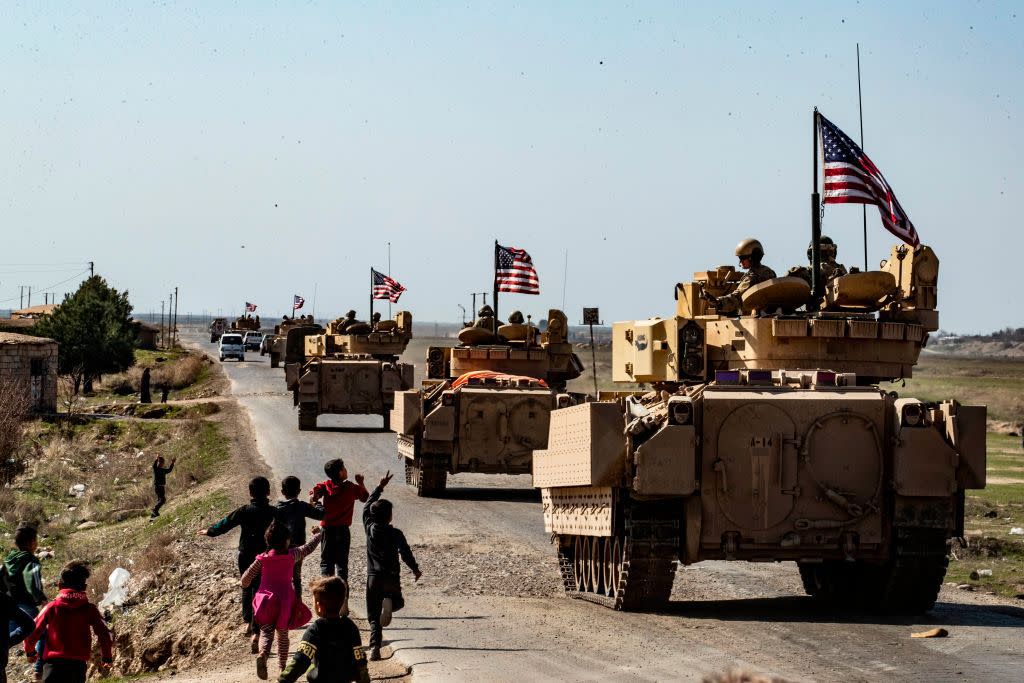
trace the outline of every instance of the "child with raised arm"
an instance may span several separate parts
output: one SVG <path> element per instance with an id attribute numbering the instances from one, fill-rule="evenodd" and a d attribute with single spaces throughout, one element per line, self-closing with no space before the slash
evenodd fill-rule
<path id="1" fill-rule="evenodd" d="M 291 546 L 296 547 L 303 546 L 306 542 L 306 519 L 323 520 L 325 511 L 321 505 L 314 505 L 307 502 L 298 500 L 301 489 L 301 482 L 296 476 L 286 476 L 281 483 L 281 491 L 284 499 L 276 504 L 279 521 L 288 527 L 291 533 Z M 294 565 L 293 585 L 297 595 L 302 596 L 302 584 L 301 579 L 302 563 L 298 562 Z"/>
<path id="2" fill-rule="evenodd" d="M 36 619 L 35 629 L 25 638 L 24 646 L 29 662 L 34 662 L 36 658 L 35 646 L 39 639 L 45 637 L 43 655 L 42 680 L 46 683 L 85 683 L 88 664 L 92 655 L 91 630 L 99 642 L 102 658 L 101 667 L 102 671 L 109 671 L 112 661 L 112 637 L 96 606 L 89 602 L 86 590 L 90 571 L 84 562 L 70 562 L 62 569 L 58 585 L 60 589 L 58 596 L 43 609 Z"/>
<path id="3" fill-rule="evenodd" d="M 292 582 L 294 564 L 299 564 L 314 550 L 321 540 L 321 534 L 318 528 L 311 541 L 300 547 L 291 547 L 291 532 L 285 524 L 274 520 L 267 529 L 265 535 L 266 543 L 270 550 L 259 555 L 242 575 L 241 582 L 243 589 L 253 585 L 259 575 L 259 588 L 253 600 L 253 623 L 260 628 L 260 639 L 256 662 L 257 677 L 263 680 L 267 680 L 267 663 L 275 630 L 280 668 L 284 670 L 287 664 L 289 649 L 288 629 L 304 626 L 312 615 L 301 604 L 301 596 L 296 594 Z"/>
<path id="4" fill-rule="evenodd" d="M 367 617 L 371 629 L 369 659 L 375 661 L 380 659 L 380 647 L 382 643 L 382 628 L 390 624 L 392 613 L 402 609 L 404 602 L 401 590 L 400 569 L 400 559 L 413 571 L 414 581 L 418 581 L 422 574 L 403 533 L 392 525 L 393 506 L 389 500 L 380 499 L 381 494 L 393 476 L 389 470 L 368 498 L 363 508 L 363 522 L 366 534 L 367 564 L 367 587 L 366 591 Z"/>
<path id="5" fill-rule="evenodd" d="M 348 589 L 340 577 L 323 577 L 314 581 L 311 586 L 316 614 L 320 617 L 307 628 L 300 644 L 288 665 L 278 679 L 278 683 L 295 683 L 303 673 L 314 666 L 307 679 L 312 682 L 322 681 L 336 683 L 369 683 L 370 679 L 358 629 L 352 621 L 342 614 Z"/>
<path id="6" fill-rule="evenodd" d="M 332 576 L 337 572 L 347 583 L 348 576 L 349 552 L 351 540 L 350 531 L 355 500 L 366 502 L 369 494 L 364 485 L 364 480 L 361 474 L 355 474 L 355 483 L 348 481 L 348 472 L 342 459 L 332 459 L 325 464 L 324 469 L 328 479 L 315 485 L 310 494 L 310 503 L 314 504 L 323 499 L 324 517 L 321 523 L 324 538 L 321 550 L 321 575 Z"/>

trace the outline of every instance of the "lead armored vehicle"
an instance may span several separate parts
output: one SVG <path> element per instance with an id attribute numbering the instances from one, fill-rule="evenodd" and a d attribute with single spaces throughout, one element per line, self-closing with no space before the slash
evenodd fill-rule
<path id="1" fill-rule="evenodd" d="M 395 399 L 395 393 L 412 387 L 414 382 L 413 365 L 397 362 L 412 337 L 412 317 L 410 312 L 400 311 L 393 320 L 382 320 L 373 325 L 344 319 L 332 321 L 323 333 L 303 335 L 304 360 L 298 373 L 294 388 L 299 430 L 315 430 L 318 416 L 324 414 L 376 414 L 382 417 L 384 430 L 390 429 L 390 415 Z M 293 328 L 289 333 L 288 345 L 293 345 L 292 337 L 303 328 Z M 290 361 L 286 366 L 286 379 L 291 378 Z"/>
<path id="2" fill-rule="evenodd" d="M 617 323 L 613 327 L 613 381 L 647 384 L 653 391 L 606 394 L 598 401 L 553 411 L 547 450 L 534 452 L 534 485 L 542 489 L 545 528 L 553 535 L 566 592 L 619 610 L 655 609 L 668 601 L 677 566 L 706 560 L 795 561 L 807 593 L 835 604 L 915 614 L 932 608 L 947 568 L 947 539 L 963 535 L 965 491 L 986 486 L 986 408 L 947 400 L 932 402 L 900 397 L 879 387 L 883 381 L 909 377 L 930 331 L 938 330 L 937 297 L 938 259 L 929 247 L 899 247 L 877 272 L 853 273 L 830 281 L 818 300 L 800 278 L 781 277 L 753 286 L 742 295 L 742 312 L 736 317 L 720 316 L 700 293 L 727 294 L 738 279 L 729 267 L 697 273 L 693 282 L 676 285 L 676 313 L 672 317 Z"/>
<path id="3" fill-rule="evenodd" d="M 567 318 L 560 310 L 550 310 L 544 333 L 529 323 L 512 323 L 498 327 L 497 334 L 480 327 L 465 328 L 461 333 L 459 347 L 429 347 L 427 357 L 427 378 L 419 390 L 397 392 L 391 422 L 397 432 L 398 453 L 404 458 L 407 484 L 415 487 L 419 496 L 435 496 L 445 489 L 448 475 L 463 472 L 522 474 L 530 473 L 533 450 L 546 447 L 550 412 L 558 405 L 568 405 L 576 399 L 565 392 L 567 382 L 581 375 L 582 365 L 569 344 Z"/>
<path id="4" fill-rule="evenodd" d="M 258 316 L 254 317 L 250 315 L 243 315 L 232 321 L 230 328 L 233 332 L 244 333 L 248 331 L 259 331 L 260 327 L 260 321 Z"/>

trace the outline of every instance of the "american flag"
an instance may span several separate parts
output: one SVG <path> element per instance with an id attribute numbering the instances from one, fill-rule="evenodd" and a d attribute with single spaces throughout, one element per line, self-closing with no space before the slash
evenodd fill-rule
<path id="1" fill-rule="evenodd" d="M 504 247 L 496 243 L 496 264 L 495 283 L 499 292 L 505 292 L 538 295 L 540 293 L 538 276 L 530 255 L 524 250 L 511 247 Z"/>
<path id="2" fill-rule="evenodd" d="M 304 298 L 298 295 L 294 295 L 293 300 L 293 310 L 297 310 L 302 308 L 305 302 Z"/>
<path id="3" fill-rule="evenodd" d="M 249 313 L 255 312 L 257 309 L 257 305 L 252 303 L 246 302 L 245 305 L 245 311 Z"/>
<path id="4" fill-rule="evenodd" d="M 371 268 L 372 286 L 372 299 L 384 299 L 388 300 L 392 303 L 397 303 L 401 295 L 407 289 L 395 280 Z"/>
<path id="5" fill-rule="evenodd" d="M 914 227 L 879 170 L 854 141 L 819 113 L 818 118 L 824 157 L 824 203 L 850 203 L 873 204 L 878 206 L 884 227 L 901 240 L 914 247 L 920 245 L 920 239 Z"/>

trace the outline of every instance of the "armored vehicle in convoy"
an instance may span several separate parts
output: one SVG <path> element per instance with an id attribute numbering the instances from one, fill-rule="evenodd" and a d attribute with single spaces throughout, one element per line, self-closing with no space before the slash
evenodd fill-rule
<path id="1" fill-rule="evenodd" d="M 461 344 L 455 347 L 429 347 L 427 357 L 427 378 L 419 390 L 397 392 L 391 422 L 397 433 L 398 451 L 405 461 L 406 481 L 422 496 L 436 495 L 445 489 L 448 474 L 464 472 L 523 474 L 531 472 L 532 451 L 547 444 L 549 415 L 556 406 L 568 405 L 576 399 L 565 392 L 567 382 L 581 375 L 582 367 L 569 342 L 566 316 L 559 310 L 550 310 L 544 333 L 528 323 L 511 323 L 497 328 L 480 326 L 463 329 L 459 336 Z"/>
<path id="2" fill-rule="evenodd" d="M 596 401 L 553 411 L 547 448 L 534 453 L 534 486 L 541 488 L 545 526 L 553 535 L 566 592 L 620 610 L 654 609 L 668 601 L 677 566 L 706 560 L 795 561 L 807 593 L 834 604 L 917 614 L 933 606 L 947 567 L 947 539 L 963 535 L 965 490 L 986 486 L 986 408 L 946 400 L 932 402 L 900 397 L 879 387 L 883 381 L 909 377 L 930 332 L 938 329 L 937 298 L 938 259 L 930 248 L 899 246 L 877 272 L 857 272 L 830 280 L 816 298 L 804 279 L 789 277 L 770 279 L 746 290 L 738 316 L 719 315 L 709 301 L 730 292 L 738 278 L 728 266 L 695 274 L 694 282 L 677 284 L 675 316 L 613 324 L 613 381 L 648 384 L 653 391 L 605 393 Z"/>
<path id="3" fill-rule="evenodd" d="M 324 414 L 376 414 L 382 417 L 384 430 L 390 429 L 390 413 L 394 403 L 395 392 L 411 388 L 414 382 L 413 365 L 397 361 L 412 337 L 412 317 L 410 312 L 400 311 L 393 320 L 384 320 L 371 324 L 343 318 L 331 322 L 323 333 L 303 335 L 303 363 L 297 373 L 294 387 L 299 430 L 316 430 L 318 416 Z M 286 379 L 291 380 L 292 361 L 290 357 L 286 366 Z M 292 336 L 298 331 L 292 328 L 289 332 L 288 345 L 292 345 Z"/>
<path id="4" fill-rule="evenodd" d="M 270 364 L 272 368 L 277 368 L 285 357 L 288 331 L 297 327 L 318 327 L 321 332 L 323 327 L 316 326 L 312 320 L 302 316 L 289 318 L 285 316 L 280 324 L 274 325 L 274 333 L 266 336 L 270 338 L 264 343 L 270 358 Z"/>
<path id="5" fill-rule="evenodd" d="M 250 331 L 259 331 L 260 327 L 260 320 L 258 316 L 254 317 L 250 315 L 243 315 L 232 321 L 230 329 L 234 332 L 244 333 Z"/>
<path id="6" fill-rule="evenodd" d="M 216 343 L 227 328 L 227 322 L 225 318 L 218 317 L 213 319 L 209 326 L 210 338 L 210 343 Z"/>

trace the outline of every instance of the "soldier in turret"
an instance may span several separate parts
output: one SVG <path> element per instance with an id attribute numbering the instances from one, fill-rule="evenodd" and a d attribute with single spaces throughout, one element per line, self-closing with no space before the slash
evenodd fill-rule
<path id="1" fill-rule="evenodd" d="M 376 330 L 381 320 L 381 312 L 374 312 L 371 318 L 371 323 L 372 329 Z"/>
<path id="2" fill-rule="evenodd" d="M 755 285 L 776 277 L 775 271 L 761 263 L 764 254 L 762 245 L 757 239 L 749 238 L 740 242 L 735 251 L 741 267 L 747 270 L 734 290 L 728 294 L 718 297 L 705 295 L 720 313 L 726 314 L 739 312 L 743 293 Z"/>
<path id="3" fill-rule="evenodd" d="M 349 310 L 340 324 L 337 325 L 337 334 L 344 334 L 345 330 L 358 322 L 355 317 L 357 313 L 353 310 Z"/>
<path id="4" fill-rule="evenodd" d="M 830 237 L 822 235 L 819 242 L 821 259 L 819 272 L 821 277 L 822 284 L 826 284 L 836 278 L 847 274 L 846 266 L 836 262 L 837 252 L 837 246 Z M 811 278 L 811 267 L 807 266 L 795 266 L 788 271 L 787 275 L 791 276 L 800 277 L 810 284 Z M 807 258 L 810 265 L 812 261 L 812 243 L 807 247 Z"/>
<path id="5" fill-rule="evenodd" d="M 477 319 L 474 324 L 475 327 L 481 328 L 496 332 L 497 328 L 503 324 L 501 321 L 495 321 L 493 308 L 486 304 L 478 310 Z"/>

